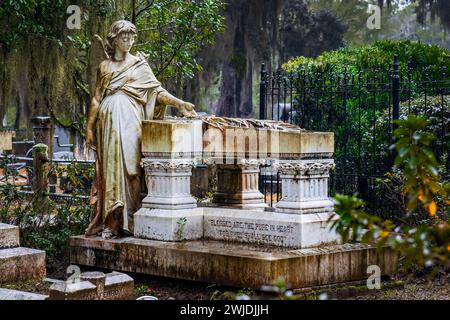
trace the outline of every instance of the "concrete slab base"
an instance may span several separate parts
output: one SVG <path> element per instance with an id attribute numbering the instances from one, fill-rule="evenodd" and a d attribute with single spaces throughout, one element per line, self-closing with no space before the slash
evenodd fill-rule
<path id="1" fill-rule="evenodd" d="M 99 238 L 87 238 L 83 236 L 70 238 L 70 259 L 72 264 L 82 265 L 131 272 L 240 287 L 259 289 L 264 285 L 271 285 L 281 277 L 293 288 L 300 288 L 367 279 L 367 267 L 371 265 L 379 265 L 382 275 L 390 275 L 397 271 L 398 256 L 389 248 L 384 248 L 379 251 L 373 247 L 357 244 L 335 245 L 303 249 L 291 249 L 214 241 L 190 241 L 178 243 L 130 238 L 107 240 Z"/>
<path id="2" fill-rule="evenodd" d="M 45 278 L 46 274 L 45 251 L 44 251 L 21 247 L 5 249 L 0 250 L 0 283 L 6 283 Z"/>

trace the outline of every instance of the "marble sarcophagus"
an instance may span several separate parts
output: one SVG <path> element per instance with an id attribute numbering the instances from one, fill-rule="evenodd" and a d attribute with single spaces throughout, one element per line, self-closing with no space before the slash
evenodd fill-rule
<path id="1" fill-rule="evenodd" d="M 326 132 L 312 132 L 303 130 L 295 126 L 278 122 L 209 117 L 202 120 L 175 120 L 147 121 L 143 123 L 142 160 L 149 195 L 143 200 L 142 207 L 135 215 L 135 236 L 148 239 L 171 241 L 202 239 L 221 240 L 302 248 L 337 242 L 338 236 L 329 229 L 329 220 L 333 212 L 333 203 L 328 194 L 329 173 L 333 168 L 334 134 Z M 199 206 L 190 193 L 190 181 L 192 170 L 198 164 L 217 165 L 217 186 L 211 204 Z M 269 164 L 272 170 L 280 172 L 282 197 L 273 209 L 267 207 L 264 196 L 258 189 L 260 166 Z"/>

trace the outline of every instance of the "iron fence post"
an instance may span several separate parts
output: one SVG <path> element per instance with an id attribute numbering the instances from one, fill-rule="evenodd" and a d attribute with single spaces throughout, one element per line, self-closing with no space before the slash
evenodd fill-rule
<path id="1" fill-rule="evenodd" d="M 395 138 L 394 131 L 397 127 L 395 121 L 399 119 L 400 111 L 400 87 L 399 66 L 398 57 L 396 54 L 394 57 L 393 69 L 392 82 L 392 101 L 393 105 L 392 114 L 392 124 L 390 129 L 391 131 L 390 136 L 392 140 L 388 142 L 391 144 L 395 142 Z M 392 162 L 394 162 L 396 155 L 395 148 L 392 151 Z"/>
<path id="2" fill-rule="evenodd" d="M 265 120 L 266 118 L 266 96 L 267 84 L 266 80 L 267 74 L 264 63 L 261 64 L 260 79 L 260 98 L 259 96 L 260 101 L 259 108 L 260 108 L 259 112 L 259 116 L 261 120 Z"/>
<path id="3" fill-rule="evenodd" d="M 262 121 L 266 119 L 266 105 L 267 83 L 267 74 L 264 63 L 261 64 L 260 76 L 260 80 L 259 113 L 259 117 Z M 263 193 L 265 199 L 266 199 L 265 188 L 265 175 L 263 175 L 260 169 L 258 186 L 261 193 Z"/>
<path id="4" fill-rule="evenodd" d="M 400 109 L 399 103 L 400 99 L 400 86 L 399 67 L 398 56 L 396 55 L 395 54 L 393 67 L 392 86 L 392 90 L 393 112 L 392 114 L 393 118 L 393 124 L 392 128 L 395 129 L 396 127 L 394 121 L 399 119 Z M 392 130 L 392 137 L 394 137 L 393 132 Z"/>

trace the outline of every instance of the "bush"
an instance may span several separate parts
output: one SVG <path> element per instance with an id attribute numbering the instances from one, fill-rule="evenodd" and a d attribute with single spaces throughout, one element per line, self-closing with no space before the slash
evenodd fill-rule
<path id="1" fill-rule="evenodd" d="M 406 266 L 417 265 L 421 267 L 431 267 L 448 268 L 450 261 L 450 185 L 448 181 L 442 181 L 439 165 L 430 147 L 435 137 L 425 129 L 430 123 L 423 117 L 408 116 L 405 120 L 397 120 L 398 127 L 395 131 L 397 156 L 395 161 L 396 169 L 402 170 L 401 188 L 403 193 L 406 213 L 403 218 L 396 221 L 382 219 L 378 216 L 371 215 L 364 211 L 364 202 L 355 197 L 336 195 L 336 214 L 340 217 L 332 226 L 339 233 L 344 241 L 350 240 L 371 243 L 375 242 L 380 246 L 389 245 L 402 254 Z M 420 220 L 416 220 L 414 225 L 409 224 L 412 216 L 421 211 L 427 214 Z"/>
<path id="2" fill-rule="evenodd" d="M 394 217 L 402 208 L 398 207 L 403 201 L 401 196 L 390 194 L 404 178 L 399 173 L 383 176 L 390 171 L 393 160 L 392 152 L 389 148 L 393 140 L 392 127 L 392 93 L 391 78 L 394 55 L 398 55 L 401 82 L 400 99 L 400 118 L 405 119 L 409 113 L 425 116 L 430 120 L 429 131 L 434 133 L 438 138 L 433 144 L 432 151 L 436 153 L 447 170 L 449 166 L 448 150 L 450 149 L 449 133 L 450 121 L 450 50 L 431 45 L 408 41 L 379 41 L 370 46 L 350 47 L 324 53 L 316 58 L 298 57 L 283 65 L 284 70 L 288 72 L 288 81 L 294 89 L 292 103 L 296 113 L 293 117 L 293 122 L 308 130 L 331 131 L 335 133 L 335 153 L 336 167 L 333 191 L 354 193 L 358 192 L 368 203 L 371 211 L 384 216 L 388 213 Z M 384 201 L 385 197 L 390 197 L 390 204 Z"/>
<path id="3" fill-rule="evenodd" d="M 33 204 L 35 200 L 34 196 L 29 194 L 20 192 L 19 187 L 15 182 L 17 178 L 17 172 L 9 168 L 8 164 L 14 163 L 14 159 L 2 158 L 0 165 L 0 171 L 4 172 L 6 176 L 4 182 L 0 184 L 0 222 L 19 226 L 21 231 L 21 246 L 46 250 L 47 268 L 51 271 L 61 268 L 68 262 L 69 238 L 75 235 L 83 234 L 89 222 L 93 209 L 85 199 L 78 197 L 69 197 L 62 202 L 57 202 L 48 198 L 45 204 L 46 211 L 39 210 Z M 69 184 L 76 190 L 80 190 L 84 180 L 92 176 L 92 168 L 80 172 L 79 164 L 73 163 L 64 168 Z M 49 174 L 62 174 L 62 169 L 52 169 Z"/>
<path id="4" fill-rule="evenodd" d="M 392 66 L 395 54 L 398 56 L 400 67 L 400 74 L 406 78 L 408 67 L 421 70 L 429 66 L 429 73 L 431 78 L 442 80 L 442 74 L 441 67 L 445 67 L 450 71 L 450 50 L 434 45 L 425 44 L 412 41 L 400 41 L 382 40 L 376 42 L 370 46 L 349 47 L 326 52 L 315 58 L 309 58 L 301 56 L 293 59 L 283 65 L 283 69 L 288 72 L 298 72 L 303 69 L 308 73 L 320 72 L 321 73 L 332 72 L 337 75 L 341 75 L 346 72 L 349 77 L 358 75 L 359 71 L 366 73 L 373 73 L 374 70 L 380 71 L 381 70 L 385 71 Z"/>

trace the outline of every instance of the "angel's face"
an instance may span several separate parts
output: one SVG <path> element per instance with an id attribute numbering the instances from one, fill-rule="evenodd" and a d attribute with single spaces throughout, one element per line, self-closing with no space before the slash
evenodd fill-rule
<path id="1" fill-rule="evenodd" d="M 135 34 L 131 33 L 121 33 L 116 39 L 116 43 L 115 41 L 116 46 L 116 50 L 118 50 L 122 52 L 129 52 L 131 49 L 134 43 L 135 39 Z"/>

